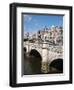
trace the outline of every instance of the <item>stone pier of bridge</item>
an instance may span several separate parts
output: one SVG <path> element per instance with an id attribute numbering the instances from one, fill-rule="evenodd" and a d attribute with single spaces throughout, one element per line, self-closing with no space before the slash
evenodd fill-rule
<path id="1" fill-rule="evenodd" d="M 42 47 L 42 64 L 41 69 L 43 73 L 48 73 L 49 69 L 48 61 L 49 57 L 49 46 L 47 42 L 43 42 Z"/>

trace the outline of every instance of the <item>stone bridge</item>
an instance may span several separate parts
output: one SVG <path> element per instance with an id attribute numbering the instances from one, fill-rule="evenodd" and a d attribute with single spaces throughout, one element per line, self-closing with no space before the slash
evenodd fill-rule
<path id="1" fill-rule="evenodd" d="M 63 53 L 62 49 L 63 51 L 63 46 L 57 46 L 49 45 L 48 42 L 37 43 L 36 41 L 36 43 L 32 43 L 28 41 L 27 41 L 23 43 L 25 45 L 23 45 L 26 49 L 27 54 L 28 53 L 32 50 L 36 50 L 40 55 L 42 59 L 42 67 L 41 65 L 42 72 L 47 73 L 49 71 L 48 67 L 52 61 L 53 61 L 59 58 L 59 59 L 63 59 Z"/>

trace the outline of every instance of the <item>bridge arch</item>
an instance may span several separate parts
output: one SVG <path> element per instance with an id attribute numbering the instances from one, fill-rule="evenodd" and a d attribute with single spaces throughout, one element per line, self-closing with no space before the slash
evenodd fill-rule
<path id="1" fill-rule="evenodd" d="M 24 46 L 24 52 L 28 51 L 27 50 L 26 46 L 25 48 Z"/>
<path id="2" fill-rule="evenodd" d="M 62 58 L 59 58 L 55 59 L 51 62 L 49 66 L 50 70 L 50 71 L 55 72 L 61 72 L 62 74 L 63 70 L 63 59 Z"/>
<path id="3" fill-rule="evenodd" d="M 38 53 L 40 52 L 35 49 L 31 49 L 30 53 L 29 51 L 29 55 L 30 55 L 40 58 L 41 61 L 42 59 L 42 57 L 40 53 Z"/>

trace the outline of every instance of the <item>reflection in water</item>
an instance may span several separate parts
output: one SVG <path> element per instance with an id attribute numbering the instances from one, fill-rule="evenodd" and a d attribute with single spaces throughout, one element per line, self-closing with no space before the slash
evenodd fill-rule
<path id="1" fill-rule="evenodd" d="M 41 74 L 41 62 L 40 58 L 39 58 L 32 56 L 28 56 L 30 57 L 25 56 L 24 61 L 24 74 Z"/>
<path id="2" fill-rule="evenodd" d="M 33 56 L 30 52 L 30 55 L 26 54 L 24 54 L 24 75 L 28 75 L 37 74 L 43 74 L 41 71 L 41 63 L 42 61 L 40 57 L 36 57 L 34 54 Z M 48 74 L 54 73 L 52 74 L 57 73 L 63 73 L 63 60 L 58 59 L 56 60 L 55 60 L 51 63 L 49 67 L 49 71 Z"/>

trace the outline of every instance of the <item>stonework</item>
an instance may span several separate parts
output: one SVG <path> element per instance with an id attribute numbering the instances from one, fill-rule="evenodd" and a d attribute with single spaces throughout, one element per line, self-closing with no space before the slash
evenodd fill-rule
<path id="1" fill-rule="evenodd" d="M 27 33 L 24 39 L 25 39 L 24 43 L 23 44 L 23 48 L 24 46 L 27 50 L 27 54 L 28 53 L 33 49 L 37 50 L 40 54 L 42 58 L 42 64 L 41 68 L 42 72 L 47 73 L 49 72 L 49 68 L 48 68 L 51 62 L 56 59 L 59 58 L 63 59 L 63 30 L 59 28 L 55 27 L 53 27 L 50 29 L 40 30 L 39 32 L 32 34 L 34 35 L 29 35 L 29 33 Z"/>

